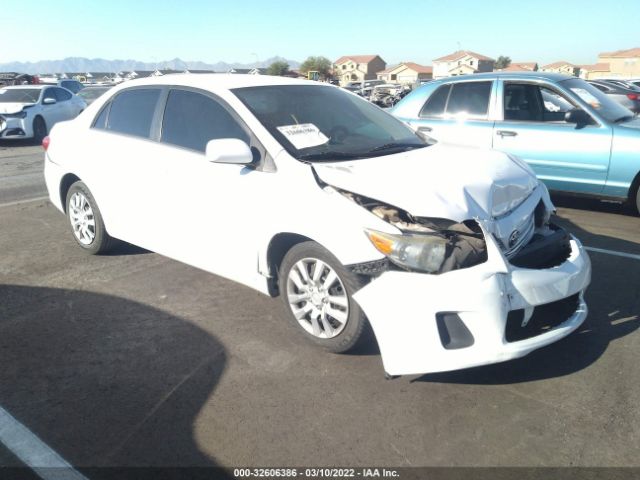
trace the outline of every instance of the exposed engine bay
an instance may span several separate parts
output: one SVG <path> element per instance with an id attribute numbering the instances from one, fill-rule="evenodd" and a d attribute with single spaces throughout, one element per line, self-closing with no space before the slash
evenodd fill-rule
<path id="1" fill-rule="evenodd" d="M 365 208 L 384 221 L 398 228 L 404 233 L 418 233 L 439 236 L 448 240 L 444 259 L 436 273 L 441 273 L 466 268 L 480 264 L 487 260 L 487 248 L 481 228 L 475 220 L 468 220 L 461 223 L 457 223 L 447 219 L 415 217 L 403 210 L 380 201 L 334 187 L 330 187 L 359 205 Z M 358 273 L 371 274 L 371 268 Z"/>

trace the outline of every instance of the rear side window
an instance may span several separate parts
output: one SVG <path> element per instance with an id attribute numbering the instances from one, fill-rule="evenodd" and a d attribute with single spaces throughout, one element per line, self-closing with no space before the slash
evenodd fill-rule
<path id="1" fill-rule="evenodd" d="M 444 112 L 451 85 L 445 85 L 438 88 L 428 99 L 420 113 L 420 116 L 428 117 L 433 116 L 441 116 Z"/>
<path id="2" fill-rule="evenodd" d="M 154 115 L 160 93 L 160 89 L 135 89 L 121 92 L 112 102 L 109 111 L 107 122 L 106 129 L 112 131 L 140 137 L 149 138 Z"/>
<path id="3" fill-rule="evenodd" d="M 468 82 L 464 83 L 457 83 L 453 84 L 446 110 L 447 114 L 454 115 L 463 113 L 470 116 L 481 117 L 487 115 L 491 92 L 492 82 Z"/>
<path id="4" fill-rule="evenodd" d="M 222 105 L 212 98 L 195 92 L 182 90 L 170 90 L 165 109 L 162 128 L 161 142 L 178 146 L 198 151 L 205 152 L 207 143 L 214 139 L 233 138 L 242 140 L 249 143 L 248 134 Z"/>

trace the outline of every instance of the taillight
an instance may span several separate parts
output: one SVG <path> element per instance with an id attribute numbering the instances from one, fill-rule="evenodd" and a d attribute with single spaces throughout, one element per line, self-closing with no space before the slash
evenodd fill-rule
<path id="1" fill-rule="evenodd" d="M 629 93 L 626 95 L 630 100 L 634 100 L 634 101 L 638 100 L 638 94 L 633 93 Z"/>
<path id="2" fill-rule="evenodd" d="M 42 141 L 42 146 L 46 152 L 50 144 L 50 138 L 49 136 L 45 136 Z"/>

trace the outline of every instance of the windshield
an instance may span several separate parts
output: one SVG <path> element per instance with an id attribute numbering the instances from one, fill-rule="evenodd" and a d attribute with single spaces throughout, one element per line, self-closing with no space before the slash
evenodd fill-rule
<path id="1" fill-rule="evenodd" d="M 629 110 L 616 102 L 607 97 L 607 95 L 596 88 L 592 85 L 580 79 L 569 79 L 560 83 L 566 88 L 568 88 L 583 101 L 588 104 L 600 115 L 607 120 L 612 122 L 619 121 L 623 119 L 633 118 L 634 114 Z"/>
<path id="2" fill-rule="evenodd" d="M 40 89 L 28 89 L 20 88 L 16 89 L 8 88 L 0 88 L 0 103 L 37 103 L 40 95 Z"/>
<path id="3" fill-rule="evenodd" d="M 232 91 L 242 101 L 264 126 L 283 146 L 295 158 L 306 161 L 334 161 L 374 157 L 428 146 L 410 128 L 378 107 L 337 87 L 308 85 L 283 85 L 240 88 Z"/>

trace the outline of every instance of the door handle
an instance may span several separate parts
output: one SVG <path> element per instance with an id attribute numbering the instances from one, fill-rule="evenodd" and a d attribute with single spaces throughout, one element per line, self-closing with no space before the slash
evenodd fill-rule
<path id="1" fill-rule="evenodd" d="M 431 127 L 421 126 L 417 128 L 419 132 L 423 132 L 427 133 L 432 131 L 432 129 Z"/>
<path id="2" fill-rule="evenodd" d="M 505 137 L 513 137 L 517 136 L 517 132 L 505 130 L 499 130 L 495 133 L 500 136 L 504 138 Z"/>

